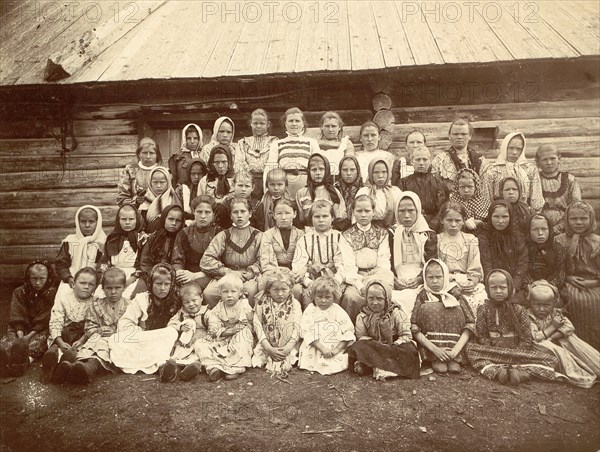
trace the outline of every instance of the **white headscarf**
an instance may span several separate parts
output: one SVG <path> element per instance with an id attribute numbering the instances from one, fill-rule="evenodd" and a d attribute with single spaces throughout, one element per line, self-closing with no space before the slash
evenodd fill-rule
<path id="1" fill-rule="evenodd" d="M 527 161 L 525 156 L 526 144 L 526 140 L 524 134 L 520 132 L 512 132 L 507 135 L 502 141 L 501 146 L 500 153 L 496 160 L 494 164 L 511 164 L 508 160 L 508 147 L 510 142 L 514 137 L 518 136 L 522 139 L 523 143 L 523 149 L 516 162 L 512 163 L 513 166 L 514 164 L 520 165 L 528 162 Z"/>
<path id="2" fill-rule="evenodd" d="M 413 234 L 416 242 L 418 246 L 421 257 L 423 263 L 425 263 L 424 248 L 426 242 L 429 236 L 428 233 L 433 232 L 428 225 L 427 221 L 422 214 L 422 205 L 419 196 L 415 193 L 411 191 L 403 191 L 395 212 L 397 225 L 394 234 L 393 249 L 395 265 L 397 267 L 402 261 L 402 238 L 405 233 L 408 235 Z M 408 229 L 401 224 L 398 213 L 398 208 L 401 201 L 406 198 L 411 199 L 416 208 L 417 214 L 417 218 L 414 224 Z"/>
<path id="3" fill-rule="evenodd" d="M 172 186 L 172 180 L 169 172 L 165 167 L 160 166 L 155 168 L 150 172 L 149 179 L 149 188 L 145 195 L 146 201 L 150 202 L 146 216 L 146 222 L 149 223 L 160 216 L 164 208 L 172 204 L 180 204 L 178 197 Z M 156 172 L 160 172 L 165 175 L 168 186 L 166 191 L 162 194 L 158 196 L 152 192 L 151 183 L 152 177 Z"/>
<path id="4" fill-rule="evenodd" d="M 95 262 L 97 255 L 97 251 L 102 249 L 106 240 L 106 235 L 102 228 L 102 216 L 101 212 L 97 207 L 90 205 L 84 205 L 77 210 L 75 218 L 76 233 L 67 236 L 63 241 L 72 245 L 69 250 L 71 255 L 71 261 L 70 272 L 73 275 L 82 268 L 87 266 L 91 263 Z M 96 212 L 97 218 L 97 222 L 96 227 L 92 235 L 88 236 L 84 236 L 80 228 L 79 219 L 80 213 L 85 209 L 90 209 Z M 92 247 L 87 246 L 92 243 L 96 245 Z"/>
<path id="5" fill-rule="evenodd" d="M 448 267 L 443 261 L 434 258 L 429 260 L 425 265 L 423 269 L 423 284 L 429 301 L 433 302 L 437 302 L 441 300 L 445 308 L 458 307 L 460 302 L 452 295 L 448 292 L 458 285 L 454 282 L 450 282 L 450 273 Z M 436 263 L 441 266 L 443 274 L 443 286 L 441 290 L 437 291 L 433 291 L 428 287 L 425 275 L 427 269 L 432 263 Z"/>
<path id="6" fill-rule="evenodd" d="M 203 136 L 201 128 L 197 125 L 193 123 L 189 123 L 182 129 L 181 138 L 181 146 L 180 148 L 181 152 L 191 152 L 192 158 L 199 158 L 200 152 L 202 148 Z M 186 145 L 187 140 L 186 139 L 186 133 L 189 127 L 193 127 L 198 133 L 199 141 L 197 148 L 194 150 L 189 150 Z"/>
<path id="7" fill-rule="evenodd" d="M 231 142 L 228 144 L 231 145 L 234 143 L 235 130 L 235 126 L 234 122 L 230 118 L 226 116 L 222 116 L 217 119 L 214 124 L 213 129 L 213 134 L 211 138 L 211 142 L 214 142 L 215 144 L 219 143 L 217 137 L 220 127 L 224 121 L 227 121 L 231 123 L 232 129 L 232 137 Z"/>

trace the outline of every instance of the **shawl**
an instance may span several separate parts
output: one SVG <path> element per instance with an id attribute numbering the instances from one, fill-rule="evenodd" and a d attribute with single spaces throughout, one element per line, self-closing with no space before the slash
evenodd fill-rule
<path id="1" fill-rule="evenodd" d="M 191 198 L 194 198 L 198 192 L 198 188 L 199 182 L 195 184 L 192 181 L 191 174 L 192 170 L 195 165 L 199 165 L 201 169 L 200 177 L 199 181 L 207 174 L 207 170 L 206 165 L 200 158 L 193 158 L 190 163 L 187 169 L 188 170 L 187 174 L 188 186 L 190 189 Z"/>
<path id="2" fill-rule="evenodd" d="M 372 159 L 368 166 L 368 180 L 370 193 L 370 197 L 375 200 L 376 199 L 376 191 L 381 189 L 384 193 L 386 198 L 386 208 L 383 223 L 386 225 L 393 225 L 394 221 L 396 206 L 392 190 L 391 179 L 391 168 L 389 168 L 387 162 L 382 159 Z M 383 188 L 379 188 L 376 187 L 373 176 L 374 168 L 377 163 L 383 163 L 387 170 L 387 178 Z M 417 210 L 421 211 L 421 205 Z M 417 195 L 417 199 L 420 201 Z"/>
<path id="3" fill-rule="evenodd" d="M 202 147 L 203 140 L 203 136 L 201 128 L 197 125 L 193 123 L 189 123 L 182 129 L 181 138 L 181 143 L 180 152 L 182 153 L 186 152 L 191 153 L 191 157 L 195 159 L 199 158 L 199 154 Z M 199 142 L 196 149 L 192 150 L 188 149 L 186 145 L 186 132 L 189 127 L 193 127 L 197 131 L 199 139 Z"/>
<path id="4" fill-rule="evenodd" d="M 36 304 L 40 300 L 49 303 L 50 307 L 52 306 L 56 292 L 58 282 L 51 264 L 45 260 L 35 260 L 26 267 L 24 284 L 22 287 L 22 294 L 25 298 L 27 303 L 32 304 Z M 31 285 L 30 278 L 31 270 L 36 265 L 42 265 L 46 267 L 48 272 L 48 276 L 46 282 L 39 292 L 36 292 Z"/>
<path id="5" fill-rule="evenodd" d="M 217 181 L 217 184 L 215 194 L 222 196 L 229 194 L 231 187 L 229 180 L 233 171 L 233 157 L 229 148 L 225 145 L 217 144 L 212 149 L 207 164 L 207 174 L 206 181 L 209 182 Z M 214 159 L 217 154 L 222 154 L 227 157 L 228 165 L 228 170 L 226 174 L 222 175 L 218 174 L 214 165 Z"/>
<path id="6" fill-rule="evenodd" d="M 584 263 L 588 266 L 594 266 L 590 261 L 590 257 L 597 255 L 600 251 L 600 237 L 594 233 L 596 226 L 595 212 L 592 206 L 586 202 L 582 201 L 576 201 L 569 205 L 565 213 L 565 231 L 567 239 L 566 245 L 568 253 L 571 257 Z M 569 214 L 574 209 L 580 209 L 588 213 L 590 217 L 589 227 L 581 234 L 576 234 L 573 230 L 569 223 Z"/>
<path id="7" fill-rule="evenodd" d="M 315 201 L 315 192 L 317 187 L 322 186 L 326 189 L 329 194 L 333 204 L 340 204 L 340 198 L 333 185 L 333 177 L 331 174 L 331 170 L 329 160 L 324 155 L 315 153 L 310 156 L 306 167 L 309 169 L 307 177 L 307 185 L 311 199 Z M 325 174 L 322 182 L 318 183 L 311 178 L 310 169 L 311 161 L 318 158 L 323 161 L 325 168 Z"/>
<path id="8" fill-rule="evenodd" d="M 170 211 L 174 209 L 178 209 L 183 213 L 182 207 L 178 205 L 171 205 L 164 208 L 160 217 L 160 227 L 152 234 L 152 240 L 148 241 L 149 250 L 154 262 L 158 262 L 163 259 L 157 258 L 163 253 L 165 244 L 168 242 L 168 248 L 166 260 L 170 261 L 170 257 L 172 253 L 176 237 L 178 233 L 182 228 L 184 223 L 182 222 L 181 226 L 176 232 L 168 232 L 165 228 L 165 221 Z"/>
<path id="9" fill-rule="evenodd" d="M 109 258 L 118 255 L 122 248 L 126 239 L 129 242 L 134 252 L 137 252 L 138 248 L 138 234 L 143 230 L 144 226 L 143 218 L 138 210 L 133 205 L 122 205 L 117 212 L 114 229 L 109 234 L 106 240 L 105 247 L 105 252 Z M 120 212 L 124 207 L 133 208 L 136 216 L 136 225 L 133 231 L 126 232 L 122 229 L 119 218 Z"/>
<path id="10" fill-rule="evenodd" d="M 181 303 L 176 282 L 176 273 L 174 269 L 170 264 L 160 263 L 154 266 L 150 274 L 148 288 L 148 295 L 149 303 L 147 311 L 147 318 L 145 322 L 146 330 L 152 330 L 166 327 L 171 318 L 180 308 Z M 169 272 L 171 280 L 171 286 L 169 292 L 165 298 L 160 299 L 154 295 L 152 291 L 156 270 L 160 268 L 166 269 Z"/>
<path id="11" fill-rule="evenodd" d="M 171 176 L 167 168 L 160 166 L 152 170 L 149 177 L 149 187 L 145 197 L 150 204 L 147 211 L 146 220 L 148 224 L 152 222 L 158 218 L 165 207 L 174 204 L 182 205 L 172 185 L 172 181 Z M 152 177 L 156 172 L 160 172 L 165 175 L 167 182 L 167 189 L 165 192 L 158 196 L 152 191 L 152 185 L 151 183 Z"/>
<path id="12" fill-rule="evenodd" d="M 509 202 L 502 200 L 496 200 L 491 205 L 488 211 L 487 224 L 487 229 L 489 241 L 489 245 L 493 256 L 498 256 L 504 254 L 505 250 L 515 248 L 518 248 L 512 244 L 514 239 L 520 239 L 520 234 L 517 238 L 514 223 L 514 215 L 512 206 Z M 499 232 L 492 224 L 492 215 L 494 211 L 498 206 L 503 206 L 507 208 L 509 215 L 509 223 L 505 229 Z"/>
<path id="13" fill-rule="evenodd" d="M 402 193 L 401 201 L 406 198 L 411 199 L 415 205 L 417 213 L 417 218 L 414 224 L 408 229 L 403 226 L 399 221 L 397 207 L 395 212 L 397 225 L 394 233 L 393 252 L 394 260 L 397 264 L 403 262 L 402 255 L 402 238 L 405 233 L 408 235 L 414 234 L 415 240 L 417 242 L 423 263 L 425 258 L 424 253 L 425 244 L 429 237 L 429 232 L 433 232 L 428 226 L 427 222 L 421 212 L 421 202 L 418 196 L 413 192 L 407 191 Z"/>
<path id="14" fill-rule="evenodd" d="M 518 200 L 511 204 L 515 217 L 515 223 L 519 219 L 524 223 L 532 214 L 532 208 L 526 203 L 522 201 L 523 191 L 522 186 L 519 182 L 515 177 L 509 176 L 501 180 L 499 187 L 500 197 L 501 199 L 505 183 L 508 181 L 513 181 L 517 185 L 518 191 Z M 522 232 L 528 232 L 527 230 Z"/>
<path id="15" fill-rule="evenodd" d="M 84 205 L 78 209 L 75 218 L 76 233 L 68 235 L 63 241 L 73 245 L 71 248 L 71 264 L 70 269 L 72 276 L 82 267 L 83 263 L 89 260 L 92 261 L 96 259 L 96 251 L 94 251 L 94 256 L 88 259 L 83 256 L 88 253 L 87 245 L 93 243 L 97 243 L 98 249 L 102 249 L 106 240 L 106 235 L 102 228 L 102 216 L 101 212 L 97 207 L 90 205 Z M 97 216 L 97 221 L 96 228 L 92 235 L 88 236 L 84 236 L 80 229 L 79 220 L 79 214 L 85 209 L 90 209 L 95 211 Z"/>
<path id="16" fill-rule="evenodd" d="M 450 282 L 450 273 L 446 264 L 441 260 L 433 258 L 429 260 L 424 266 L 422 274 L 424 287 L 427 295 L 427 302 L 442 302 L 445 308 L 450 308 L 459 306 L 459 302 L 450 292 L 450 290 L 457 286 L 455 282 Z M 438 291 L 433 291 L 427 284 L 426 276 L 427 267 L 433 263 L 439 264 L 443 272 L 443 285 L 442 289 Z"/>
<path id="17" fill-rule="evenodd" d="M 367 330 L 368 336 L 380 343 L 393 345 L 394 340 L 393 335 L 394 331 L 393 316 L 393 310 L 398 308 L 392 301 L 392 288 L 385 283 L 376 279 L 370 279 L 365 286 L 365 297 L 368 292 L 369 288 L 375 285 L 380 286 L 384 291 L 386 297 L 384 308 L 381 312 L 375 312 L 371 310 L 367 304 L 361 309 L 365 315 L 364 322 Z"/>
<path id="18" fill-rule="evenodd" d="M 293 325 L 289 324 L 288 319 L 292 311 L 293 303 L 293 296 L 291 292 L 287 299 L 281 303 L 276 303 L 266 291 L 256 304 L 262 305 L 262 309 L 260 321 L 264 328 L 264 333 L 271 346 L 278 347 L 282 336 Z"/>
<path id="19" fill-rule="evenodd" d="M 341 159 L 339 165 L 340 175 L 338 181 L 334 185 L 340 192 L 346 204 L 348 218 L 351 218 L 354 205 L 354 200 L 357 193 L 363 185 L 363 181 L 358 160 L 353 156 L 348 156 Z M 354 162 L 357 172 L 357 176 L 354 182 L 348 184 L 343 181 L 341 175 L 343 163 L 348 160 Z"/>
<path id="20" fill-rule="evenodd" d="M 467 154 L 469 162 L 470 168 L 478 174 L 480 171 L 481 163 L 481 159 L 478 155 L 473 149 L 467 148 Z M 458 157 L 457 150 L 452 147 L 447 151 L 450 159 L 457 171 L 467 168 L 463 161 Z"/>
<path id="21" fill-rule="evenodd" d="M 485 287 L 488 294 L 490 293 L 489 280 L 492 275 L 496 273 L 500 273 L 506 276 L 508 288 L 508 295 L 507 299 L 501 302 L 491 301 L 493 308 L 498 312 L 507 312 L 509 317 L 512 321 L 512 326 L 515 333 L 515 343 L 518 344 L 521 342 L 521 338 L 527 337 L 527 332 L 521 331 L 520 322 L 514 308 L 515 302 L 511 301 L 515 292 L 513 280 L 512 276 L 507 271 L 500 269 L 493 269 L 487 276 L 485 280 Z M 499 327 L 497 324 L 497 328 L 499 331 Z"/>
<path id="22" fill-rule="evenodd" d="M 548 269 L 553 273 L 556 273 L 557 269 L 557 265 L 560 265 L 558 253 L 556 251 L 554 239 L 554 231 L 548 218 L 542 214 L 535 214 L 528 219 L 527 224 L 527 230 L 531 231 L 531 224 L 533 220 L 546 220 L 549 230 L 549 236 L 545 243 L 541 244 L 535 243 L 531 238 L 530 233 L 526 234 L 529 259 L 529 274 L 535 275 L 539 269 L 540 265 Z"/>
<path id="23" fill-rule="evenodd" d="M 485 219 L 487 216 L 490 204 L 490 200 L 482 194 L 480 176 L 471 169 L 467 168 L 464 168 L 459 170 L 454 182 L 454 187 L 449 199 L 463 205 L 469 214 L 473 213 L 473 217 L 477 219 Z M 472 175 L 475 187 L 473 196 L 469 200 L 465 200 L 460 196 L 458 186 L 459 188 L 459 182 L 460 176 L 465 173 L 468 173 Z"/>

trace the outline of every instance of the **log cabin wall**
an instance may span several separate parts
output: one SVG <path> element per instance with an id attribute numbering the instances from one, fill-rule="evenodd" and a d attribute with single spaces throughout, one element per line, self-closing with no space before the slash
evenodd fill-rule
<path id="1" fill-rule="evenodd" d="M 205 143 L 211 138 L 213 120 L 222 115 L 230 116 L 236 122 L 236 139 L 249 134 L 248 116 L 254 108 L 262 107 L 271 113 L 274 135 L 285 136 L 279 118 L 287 107 L 298 106 L 304 111 L 309 124 L 308 135 L 319 137 L 318 122 L 323 111 L 332 110 L 339 112 L 346 124 L 343 131 L 359 146 L 359 125 L 374 116 L 373 98 L 379 93 L 386 93 L 391 99 L 395 122 L 390 128 L 392 141 L 389 149 L 397 156 L 404 156 L 404 138 L 414 127 L 423 130 L 433 153 L 447 149 L 448 124 L 457 116 L 468 117 L 477 129 L 496 130 L 498 139 L 488 148 L 479 148 L 486 158 L 495 158 L 501 140 L 507 133 L 518 130 L 528 137 L 526 156 L 531 159 L 541 143 L 555 143 L 562 152 L 562 167 L 578 177 L 585 199 L 600 213 L 600 181 L 599 58 L 592 58 L 564 65 L 560 71 L 552 70 L 556 62 L 544 62 L 528 65 L 483 66 L 477 69 L 439 67 L 420 72 L 387 71 L 357 77 L 351 74 L 310 78 L 305 76 L 229 81 L 161 81 L 131 82 L 108 86 L 38 86 L 1 90 L 0 127 L 0 282 L 13 284 L 21 281 L 25 265 L 34 258 L 54 258 L 64 237 L 74 231 L 74 214 L 83 204 L 94 204 L 102 210 L 104 228 L 107 233 L 112 229 L 116 208 L 116 186 L 120 171 L 127 163 L 135 161 L 135 150 L 138 138 L 145 135 L 157 138 L 165 165 L 170 154 L 179 150 L 181 128 L 190 121 L 202 126 Z M 72 124 L 78 148 L 61 158 L 60 125 L 65 113 Z"/>

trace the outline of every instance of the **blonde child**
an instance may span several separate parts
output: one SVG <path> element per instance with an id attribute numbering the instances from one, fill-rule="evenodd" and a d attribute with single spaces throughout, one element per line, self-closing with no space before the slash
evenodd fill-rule
<path id="1" fill-rule="evenodd" d="M 362 376 L 372 374 L 376 380 L 383 380 L 389 377 L 402 377 L 418 379 L 420 366 L 418 352 L 412 337 L 409 320 L 400 308 L 392 302 L 392 288 L 385 282 L 372 278 L 366 285 L 365 292 L 367 303 L 357 317 L 355 329 L 356 341 L 348 348 L 348 353 L 355 362 L 352 370 Z"/>
<path id="2" fill-rule="evenodd" d="M 177 377 L 183 381 L 190 381 L 200 374 L 202 367 L 196 352 L 196 345 L 200 346 L 200 342 L 207 337 L 208 322 L 207 317 L 208 307 L 202 304 L 202 292 L 198 284 L 194 282 L 188 282 L 181 287 L 179 291 L 182 307 L 170 320 L 167 326 L 178 330 L 179 336 L 171 353 L 171 357 L 160 370 L 160 378 L 162 382 L 173 382 Z"/>
<path id="3" fill-rule="evenodd" d="M 261 201 L 256 206 L 251 220 L 253 227 L 264 232 L 275 226 L 274 213 L 274 209 L 279 201 L 283 199 L 291 200 L 292 199 L 287 189 L 288 183 L 286 173 L 282 169 L 276 168 L 269 171 L 266 176 L 266 182 L 267 190 L 262 197 Z"/>
<path id="4" fill-rule="evenodd" d="M 554 307 L 559 299 L 558 289 L 544 280 L 539 280 L 529 286 L 528 295 L 529 307 L 528 312 L 531 323 L 532 333 L 534 341 L 547 348 L 555 354 L 559 361 L 559 370 L 566 378 L 568 382 L 578 387 L 589 388 L 595 383 L 600 373 L 600 352 L 579 338 L 575 333 L 575 329 L 569 319 L 564 316 L 561 310 Z"/>
<path id="5" fill-rule="evenodd" d="M 193 159 L 199 159 L 203 140 L 202 131 L 198 125 L 191 123 L 183 127 L 181 134 L 181 145 L 180 150 L 169 158 L 168 165 L 173 181 L 173 185 L 176 186 L 189 183 L 189 167 Z"/>
<path id="6" fill-rule="evenodd" d="M 44 380 L 59 383 L 64 381 L 64 377 L 56 371 L 59 360 L 74 360 L 78 350 L 86 339 L 84 332 L 85 314 L 88 307 L 92 302 L 94 298 L 93 294 L 98 283 L 98 275 L 92 267 L 84 267 L 75 274 L 72 290 L 68 290 L 56 296 L 50 315 L 49 332 L 47 343 L 49 348 L 42 358 L 42 369 Z"/>
<path id="7" fill-rule="evenodd" d="M 250 173 L 252 177 L 253 187 L 252 198 L 258 202 L 263 196 L 263 171 L 266 166 L 271 144 L 278 138 L 269 134 L 271 124 L 269 117 L 266 111 L 260 108 L 253 111 L 250 116 L 250 125 L 252 132 L 252 136 L 242 138 L 238 143 L 239 154 L 244 157 L 241 160 L 242 166 L 246 168 Z"/>
<path id="8" fill-rule="evenodd" d="M 386 160 L 379 158 L 374 158 L 368 165 L 368 186 L 362 188 L 358 191 L 357 196 L 366 195 L 372 198 L 375 203 L 375 207 L 373 219 L 373 224 L 387 229 L 392 227 L 395 223 L 395 208 L 399 201 L 402 194 L 401 190 L 397 187 L 391 185 L 391 167 Z"/>
<path id="9" fill-rule="evenodd" d="M 204 292 L 204 300 L 211 308 L 215 306 L 219 300 L 218 279 L 232 272 L 236 272 L 243 281 L 244 291 L 248 297 L 248 301 L 252 304 L 254 295 L 258 292 L 258 284 L 257 279 L 260 273 L 259 251 L 262 237 L 262 233 L 250 225 L 251 213 L 248 200 L 244 198 L 233 198 L 231 205 L 231 219 L 233 226 L 217 234 L 210 243 L 200 262 L 201 270 L 214 279 L 209 283 Z"/>
<path id="10" fill-rule="evenodd" d="M 299 351 L 299 368 L 317 372 L 322 375 L 330 375 L 346 370 L 348 366 L 348 356 L 345 352 L 348 346 L 355 342 L 354 327 L 348 315 L 338 304 L 341 297 L 341 289 L 337 281 L 333 277 L 324 276 L 316 279 L 312 285 L 310 291 L 312 302 L 305 310 L 302 316 L 300 327 L 303 341 Z"/>
<path id="11" fill-rule="evenodd" d="M 231 201 L 235 198 L 242 198 L 248 200 L 250 210 L 253 214 L 255 208 L 258 203 L 255 199 L 251 197 L 253 190 L 253 178 L 251 174 L 245 170 L 236 171 L 233 182 L 232 192 L 225 196 L 222 203 L 216 206 L 215 220 L 216 224 L 222 229 L 226 229 L 231 226 Z"/>
<path id="12" fill-rule="evenodd" d="M 328 159 L 331 169 L 331 174 L 335 180 L 340 172 L 339 164 L 342 159 L 347 156 L 353 156 L 355 152 L 354 147 L 348 136 L 343 134 L 343 128 L 344 124 L 339 114 L 332 111 L 328 111 L 321 116 L 320 123 L 321 136 L 318 143 L 322 154 Z"/>
<path id="13" fill-rule="evenodd" d="M 252 351 L 254 346 L 253 325 L 253 311 L 247 299 L 243 297 L 243 282 L 239 275 L 231 273 L 220 279 L 218 285 L 220 300 L 216 306 L 208 312 L 208 338 L 197 347 L 197 351 L 200 361 L 206 368 L 210 381 L 216 381 L 222 378 L 233 380 L 239 377 L 247 368 L 252 366 Z"/>
<path id="14" fill-rule="evenodd" d="M 136 154 L 138 161 L 136 164 L 128 164 L 121 172 L 118 184 L 117 204 L 120 206 L 127 204 L 135 206 L 138 208 L 145 202 L 144 196 L 150 185 L 150 172 L 159 165 L 162 165 L 162 158 L 157 143 L 152 139 L 148 137 L 144 137 L 140 141 L 136 150 Z"/>
<path id="15" fill-rule="evenodd" d="M 64 360 L 59 364 L 55 373 L 60 375 L 63 380 L 78 384 L 88 384 L 92 382 L 99 371 L 104 370 L 115 372 L 110 360 L 108 338 L 117 332 L 117 324 L 120 318 L 124 313 L 130 301 L 123 296 L 126 280 L 126 273 L 118 268 L 114 267 L 107 270 L 102 277 L 102 285 L 104 297 L 94 299 L 87 309 L 85 315 L 84 337 L 85 341 L 79 349 L 75 360 L 70 361 Z"/>
<path id="16" fill-rule="evenodd" d="M 424 286 L 417 297 L 411 319 L 411 330 L 415 339 L 418 343 L 423 360 L 430 361 L 433 369 L 436 373 L 461 373 L 461 364 L 466 364 L 466 358 L 462 352 L 465 345 L 475 330 L 475 318 L 467 303 L 454 288 L 456 284 L 451 282 L 448 268 L 441 260 L 432 259 L 425 264 L 423 271 Z"/>
<path id="17" fill-rule="evenodd" d="M 300 325 L 302 314 L 300 302 L 294 297 L 292 292 L 295 282 L 293 275 L 288 268 L 274 268 L 264 273 L 265 285 L 264 291 L 257 295 L 255 304 L 254 321 L 253 325 L 256 333 L 257 343 L 253 353 L 252 362 L 253 367 L 266 367 L 268 372 L 285 378 L 297 360 L 300 336 Z"/>

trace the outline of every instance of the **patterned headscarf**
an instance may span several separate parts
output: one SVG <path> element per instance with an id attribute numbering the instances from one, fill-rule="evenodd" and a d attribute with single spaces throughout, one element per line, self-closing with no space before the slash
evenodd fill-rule
<path id="1" fill-rule="evenodd" d="M 149 303 L 147 314 L 147 319 L 145 320 L 146 330 L 152 330 L 166 327 L 169 320 L 181 307 L 181 303 L 178 291 L 175 269 L 169 264 L 163 263 L 159 263 L 154 266 L 150 274 L 148 287 Z M 153 284 L 160 269 L 167 271 L 170 277 L 171 285 L 169 292 L 165 298 L 160 299 L 153 294 Z"/>
<path id="2" fill-rule="evenodd" d="M 588 256 L 597 254 L 600 244 L 598 238 L 594 233 L 596 226 L 595 212 L 592 206 L 586 202 L 582 201 L 577 201 L 570 204 L 567 208 L 565 214 L 565 232 L 568 239 L 568 254 L 577 260 L 581 260 L 588 265 L 592 264 L 588 260 Z M 583 233 L 579 234 L 575 233 L 569 223 L 569 215 L 573 209 L 579 209 L 585 211 L 590 217 L 589 227 Z"/>
<path id="3" fill-rule="evenodd" d="M 351 218 L 353 210 L 355 197 L 360 188 L 364 185 L 358 160 L 353 156 L 348 156 L 341 159 L 339 165 L 339 169 L 340 175 L 338 176 L 338 180 L 334 185 L 340 192 L 346 204 L 348 218 Z M 357 176 L 354 182 L 348 184 L 343 181 L 341 173 L 342 167 L 345 161 L 353 161 L 357 171 Z"/>
<path id="4" fill-rule="evenodd" d="M 453 190 L 450 194 L 450 200 L 460 203 L 465 207 L 469 215 L 471 215 L 476 219 L 485 219 L 487 216 L 490 204 L 490 200 L 482 194 L 480 179 L 479 175 L 471 169 L 467 168 L 459 170 L 454 182 Z M 459 180 L 463 174 L 468 174 L 472 177 L 475 187 L 473 196 L 468 201 L 462 198 L 459 193 Z"/>
<path id="5" fill-rule="evenodd" d="M 151 171 L 149 177 L 149 188 L 145 195 L 146 200 L 151 203 L 150 204 L 147 211 L 146 218 L 147 223 L 149 224 L 159 217 L 165 207 L 174 204 L 182 205 L 181 202 L 172 185 L 172 179 L 168 169 L 161 166 L 158 166 Z M 152 176 L 158 172 L 162 173 L 165 177 L 167 181 L 167 188 L 165 192 L 157 196 L 152 190 Z"/>
<path id="6" fill-rule="evenodd" d="M 224 196 L 230 193 L 231 189 L 229 179 L 233 173 L 233 157 L 228 146 L 218 144 L 212 148 L 207 164 L 207 182 L 217 181 L 217 185 L 215 194 L 219 196 Z M 219 154 L 225 155 L 227 157 L 228 165 L 228 172 L 221 176 L 216 170 L 214 163 L 215 156 Z"/>
<path id="7" fill-rule="evenodd" d="M 391 177 L 392 176 L 391 171 L 386 161 L 382 159 L 372 159 L 368 166 L 368 182 L 370 185 L 369 192 L 370 190 L 370 197 L 375 200 L 377 195 L 376 196 L 377 190 L 381 190 L 384 192 L 387 206 L 384 215 L 383 221 L 384 225 L 392 226 L 394 224 L 394 220 L 397 214 L 396 212 L 396 206 L 392 190 Z M 382 163 L 385 165 L 387 172 L 387 179 L 383 188 L 377 188 L 373 178 L 374 168 L 378 163 Z"/>
<path id="8" fill-rule="evenodd" d="M 492 301 L 493 304 L 498 311 L 507 311 L 512 322 L 512 326 L 515 333 L 515 343 L 519 344 L 522 337 L 526 337 L 527 336 L 526 332 L 521 331 L 521 326 L 514 307 L 512 300 L 515 290 L 512 276 L 507 271 L 500 269 L 491 270 L 485 279 L 485 287 L 488 294 L 490 293 L 489 283 L 490 277 L 496 273 L 501 273 L 506 277 L 508 289 L 508 295 L 505 301 L 500 302 Z"/>
<path id="9" fill-rule="evenodd" d="M 306 167 L 309 169 L 307 179 L 307 185 L 311 199 L 315 201 L 315 192 L 317 187 L 322 186 L 326 189 L 333 204 L 340 204 L 340 198 L 333 185 L 333 179 L 331 172 L 329 160 L 321 154 L 315 153 L 310 156 Z M 323 180 L 322 182 L 318 183 L 313 180 L 310 173 L 310 165 L 314 159 L 321 159 L 324 164 L 325 170 Z"/>

